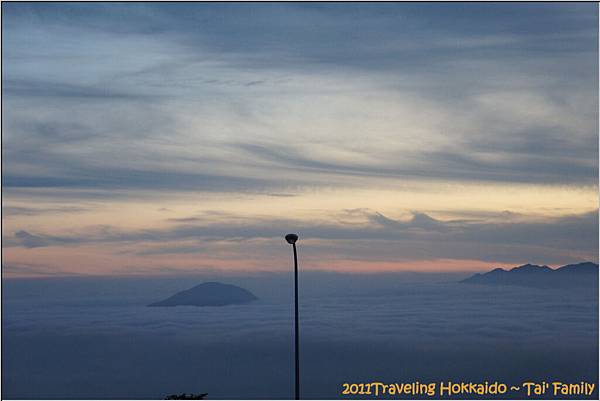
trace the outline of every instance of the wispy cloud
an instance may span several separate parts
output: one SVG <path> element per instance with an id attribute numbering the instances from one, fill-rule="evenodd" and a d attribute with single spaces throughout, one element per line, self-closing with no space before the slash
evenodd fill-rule
<path id="1" fill-rule="evenodd" d="M 48 214 L 57 214 L 80 213 L 90 210 L 88 208 L 77 206 L 70 206 L 48 207 L 38 207 L 34 208 L 30 207 L 10 206 L 2 206 L 2 212 L 5 217 L 14 216 L 36 216 Z"/>
<path id="2" fill-rule="evenodd" d="M 242 216 L 231 216 L 230 221 L 198 216 L 180 219 L 168 219 L 177 223 L 169 228 L 128 231 L 112 227 L 95 227 L 67 236 L 59 236 L 19 231 L 10 237 L 4 239 L 6 246 L 19 246 L 28 248 L 80 244 L 136 244 L 138 254 L 144 255 L 155 254 L 210 253 L 234 243 L 247 242 L 246 246 L 256 246 L 255 240 L 278 240 L 289 229 L 299 232 L 304 241 L 316 251 L 313 257 L 336 254 L 340 257 L 351 259 L 396 261 L 400 260 L 459 259 L 467 255 L 485 260 L 500 262 L 538 261 L 546 255 L 545 264 L 561 263 L 571 260 L 589 259 L 596 260 L 598 213 L 594 212 L 566 217 L 498 222 L 467 220 L 439 220 L 422 213 L 414 213 L 409 220 L 397 220 L 389 218 L 378 212 L 361 211 L 363 219 L 360 223 L 353 220 L 340 223 L 264 218 L 250 218 Z M 265 248 L 265 255 L 270 252 Z"/>
<path id="3" fill-rule="evenodd" d="M 420 260 L 439 258 L 511 261 L 518 259 L 565 262 L 597 255 L 597 215 L 572 215 L 597 207 L 598 143 L 597 7 L 592 4 L 471 4 L 463 6 L 436 4 L 191 4 L 40 4 L 12 3 L 3 8 L 3 188 L 9 225 L 3 232 L 7 247 L 37 250 L 63 247 L 66 253 L 81 246 L 107 245 L 132 254 L 186 254 L 195 250 L 225 258 L 258 253 L 270 254 L 265 245 L 293 227 L 322 255 L 340 252 L 361 260 Z M 541 186 L 565 197 L 545 206 L 567 209 L 541 220 L 533 216 Z M 342 199 L 334 207 L 331 193 L 350 193 L 397 189 L 384 208 L 373 198 Z M 87 207 L 87 202 L 103 202 L 104 210 L 81 212 L 68 228 L 59 216 Z M 451 185 L 454 196 L 464 188 L 482 186 L 477 201 L 441 195 Z M 422 189 L 436 196 L 437 205 L 423 205 Z M 194 210 L 218 209 L 233 216 L 195 214 Z M 142 224 L 135 213 L 153 215 L 155 220 Z M 318 219 L 307 217 L 323 204 L 324 211 Z M 401 210 L 414 210 L 412 218 L 397 218 Z M 345 215 L 332 216 L 336 209 L 357 209 Z M 154 216 L 160 208 L 175 210 L 167 216 Z M 505 210 L 517 211 L 523 215 L 495 215 Z M 460 208 L 465 216 L 447 217 Z M 405 204 L 394 206 L 395 199 L 407 199 Z M 238 251 L 226 248 L 236 240 Z"/>
<path id="4" fill-rule="evenodd" d="M 286 182 L 316 182 L 316 175 L 325 173 L 352 176 L 419 177 L 463 181 L 542 182 L 574 185 L 595 183 L 597 168 L 597 102 L 594 84 L 596 30 L 585 7 L 549 5 L 535 7 L 499 5 L 494 8 L 469 6 L 470 24 L 459 24 L 464 15 L 442 5 L 422 11 L 408 5 L 352 6 L 345 10 L 324 5 L 266 5 L 256 9 L 250 5 L 212 5 L 79 6 L 71 5 L 29 7 L 24 5 L 7 6 L 6 83 L 5 187 L 118 187 L 185 189 L 184 181 L 203 189 L 199 182 L 223 181 L 222 187 L 287 187 Z M 59 148 L 43 128 L 57 123 L 80 122 L 87 135 L 77 148 Z M 504 21 L 512 23 L 510 32 L 492 30 Z M 31 110 L 38 110 L 38 127 L 30 124 Z M 296 171 L 292 178 L 279 173 L 279 169 Z M 350 41 L 342 40 L 358 30 L 363 33 Z M 32 166 L 52 174 L 31 173 Z M 194 180 L 192 169 L 203 172 Z M 108 163 L 113 172 L 103 175 Z M 119 112 L 125 101 L 127 114 Z M 97 63 L 106 57 L 111 63 Z M 251 20 L 245 13 L 253 9 Z"/>

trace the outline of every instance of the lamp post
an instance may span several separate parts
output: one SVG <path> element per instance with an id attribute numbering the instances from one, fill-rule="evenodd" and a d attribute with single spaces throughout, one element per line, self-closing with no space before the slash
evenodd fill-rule
<path id="1" fill-rule="evenodd" d="M 298 235 L 294 234 L 288 234 L 284 237 L 288 243 L 292 245 L 293 249 L 294 259 L 294 282 L 295 304 L 295 399 L 298 400 L 300 399 L 300 384 L 299 361 L 299 330 L 298 307 L 298 265 L 297 256 L 296 243 L 298 239 Z"/>

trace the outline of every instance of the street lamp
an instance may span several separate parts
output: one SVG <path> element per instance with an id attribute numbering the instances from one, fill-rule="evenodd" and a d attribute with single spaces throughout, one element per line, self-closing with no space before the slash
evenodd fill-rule
<path id="1" fill-rule="evenodd" d="M 295 399 L 298 400 L 300 399 L 300 391 L 299 387 L 300 383 L 299 364 L 299 330 L 298 307 L 298 265 L 297 258 L 296 243 L 298 239 L 298 235 L 294 234 L 287 234 L 285 237 L 286 241 L 293 246 L 294 262 L 294 273 L 295 295 Z"/>

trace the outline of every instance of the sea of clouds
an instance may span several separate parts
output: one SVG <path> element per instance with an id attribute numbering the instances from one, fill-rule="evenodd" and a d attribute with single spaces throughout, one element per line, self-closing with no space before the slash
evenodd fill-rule
<path id="1" fill-rule="evenodd" d="M 2 398 L 135 398 L 160 399 L 172 393 L 209 392 L 209 398 L 290 398 L 293 394 L 293 297 L 291 275 L 263 274 L 248 276 L 218 276 L 208 274 L 190 277 L 71 278 L 3 280 L 3 353 Z M 341 398 L 342 382 L 467 381 L 497 380 L 517 384 L 527 380 L 598 381 L 598 292 L 470 285 L 458 283 L 466 274 L 397 274 L 351 275 L 311 272 L 300 276 L 302 398 Z M 148 304 L 205 281 L 216 281 L 243 286 L 261 298 L 252 304 L 212 307 L 147 308 Z"/>

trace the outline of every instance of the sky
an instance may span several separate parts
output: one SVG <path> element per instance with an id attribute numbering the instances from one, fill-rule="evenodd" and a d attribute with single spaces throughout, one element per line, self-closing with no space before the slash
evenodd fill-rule
<path id="1" fill-rule="evenodd" d="M 302 269 L 364 273 L 390 271 L 479 271 L 531 262 L 553 266 L 598 259 L 598 10 L 597 4 L 438 4 L 298 4 L 202 4 L 112 3 L 79 4 L 3 3 L 2 8 L 2 223 L 3 273 L 5 277 L 82 275 L 151 275 L 210 271 L 222 273 L 288 271 L 292 253 L 282 236 L 297 231 Z"/>

